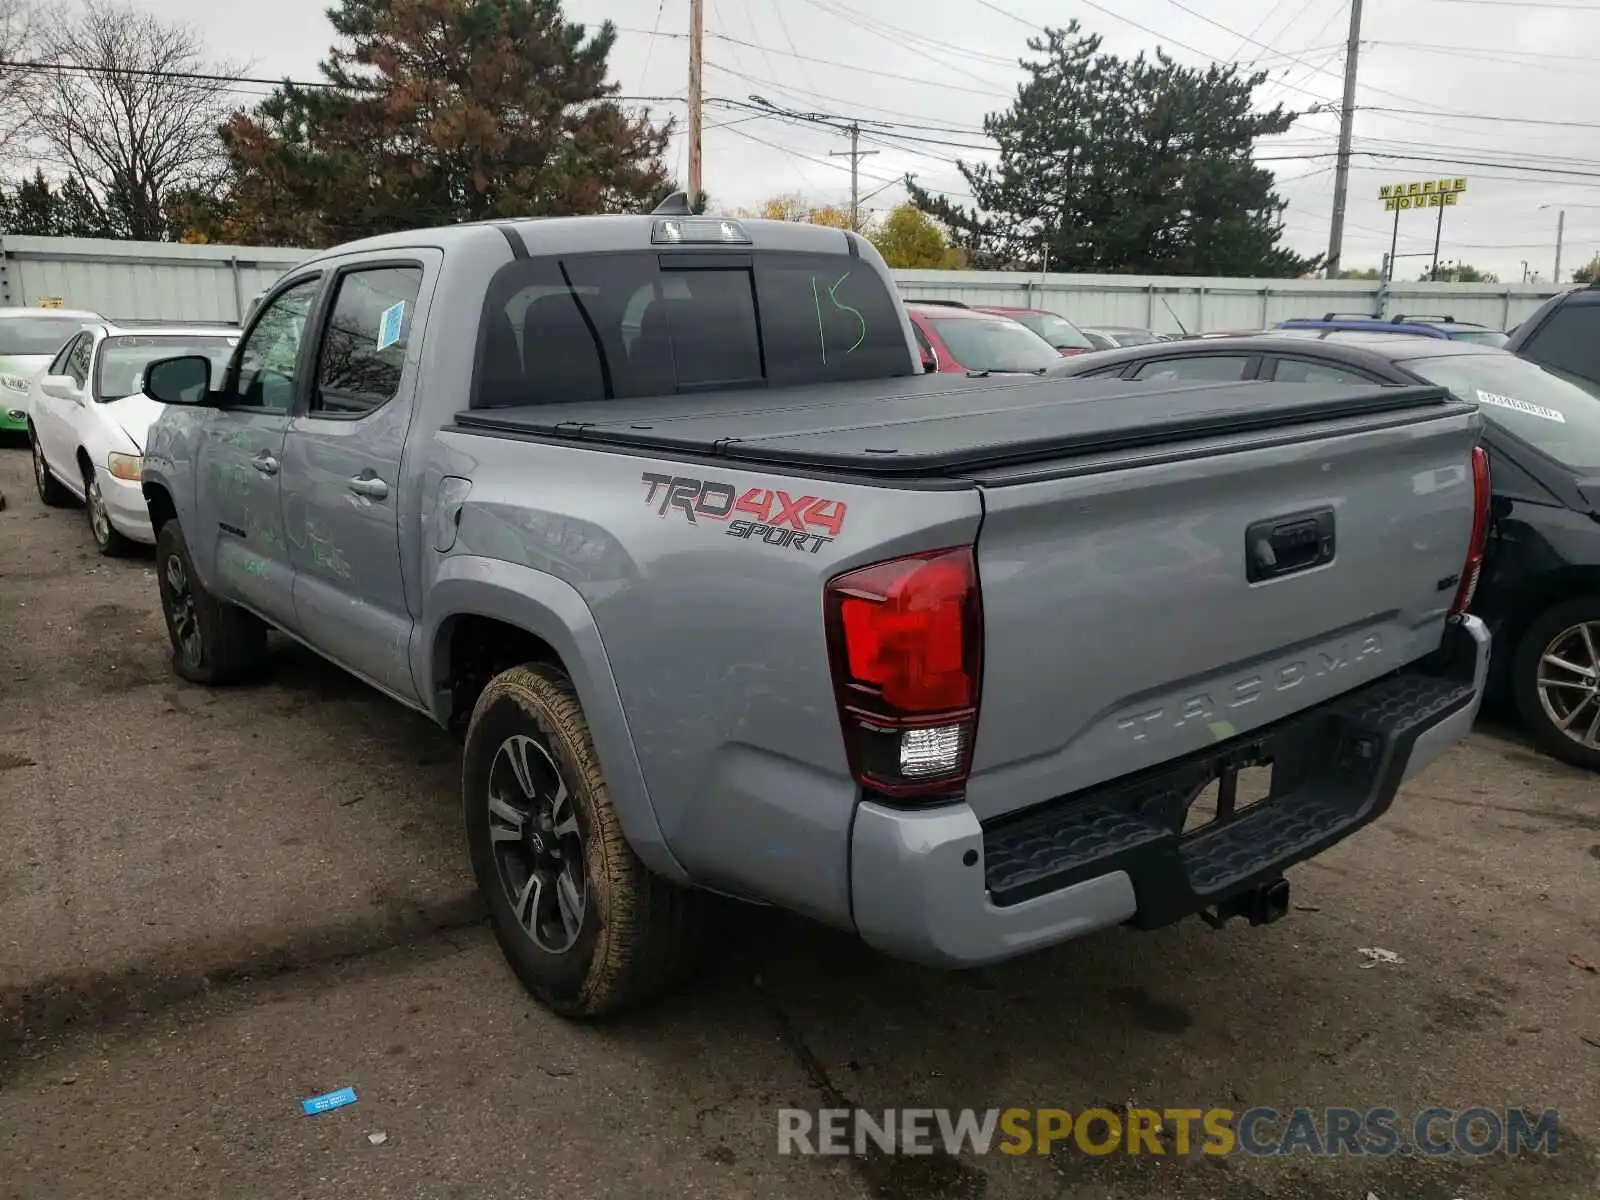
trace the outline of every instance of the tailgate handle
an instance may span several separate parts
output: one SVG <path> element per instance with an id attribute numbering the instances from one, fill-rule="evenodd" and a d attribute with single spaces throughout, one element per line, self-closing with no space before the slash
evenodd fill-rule
<path id="1" fill-rule="evenodd" d="M 1331 561 L 1335 554 L 1334 512 L 1330 507 L 1312 512 L 1288 515 L 1255 522 L 1247 528 L 1245 541 L 1247 581 L 1256 582 L 1277 578 L 1316 567 Z"/>

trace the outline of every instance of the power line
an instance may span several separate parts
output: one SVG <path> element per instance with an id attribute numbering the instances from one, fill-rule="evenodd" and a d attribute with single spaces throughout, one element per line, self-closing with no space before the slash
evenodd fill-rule
<path id="1" fill-rule="evenodd" d="M 642 83 L 647 77 L 650 63 L 659 33 L 664 10 L 665 0 L 658 0 L 658 5 L 653 27 L 649 35 L 649 42 L 643 67 L 640 77 Z"/>
<path id="2" fill-rule="evenodd" d="M 1511 117 L 1496 115 L 1446 111 L 1433 114 L 1453 119 L 1528 125 L 1539 125 L 1566 128 L 1600 129 L 1600 123 L 1535 118 Z M 1364 105 L 1358 106 L 1360 111 L 1380 113 L 1394 113 L 1405 114 L 1411 110 L 1377 106 Z"/>
<path id="3" fill-rule="evenodd" d="M 829 103 L 839 103 L 838 98 L 787 85 L 775 84 L 771 79 L 765 79 L 726 67 L 707 60 L 706 67 L 759 86 L 767 87 L 809 97 Z M 904 117 L 922 117 L 926 114 L 893 109 L 855 101 L 857 107 L 869 111 Z M 973 127 L 971 132 L 980 133 L 984 132 L 981 128 Z"/>
<path id="4" fill-rule="evenodd" d="M 993 80 L 938 56 L 930 47 L 976 60 L 991 66 L 998 65 L 1014 71 L 1018 65 L 1016 59 L 1008 60 L 964 50 L 951 44 L 922 36 L 896 26 L 870 18 L 823 0 L 804 0 L 813 7 L 858 28 L 901 50 L 909 45 L 932 62 L 981 83 L 994 84 Z"/>
<path id="5" fill-rule="evenodd" d="M 252 84 L 273 87 L 291 86 L 301 88 L 331 88 L 337 86 L 327 81 L 301 81 L 285 78 L 280 79 L 147 69 L 128 67 L 104 67 L 86 64 L 14 61 L 0 60 L 0 68 L 24 71 L 103 75 L 118 75 L 145 78 L 231 84 Z"/>
<path id="6" fill-rule="evenodd" d="M 956 91 L 1010 100 L 1011 94 L 991 89 L 979 89 L 958 86 L 945 81 L 885 72 L 876 68 L 810 56 L 774 49 L 773 53 L 791 56 L 803 62 L 811 62 L 856 72 L 868 71 L 875 78 L 890 79 L 937 88 L 946 91 Z M 712 32 L 710 37 L 720 40 L 765 51 L 759 44 Z"/>
<path id="7" fill-rule="evenodd" d="M 1529 58 L 1513 58 L 1488 50 L 1478 50 L 1456 47 L 1434 47 L 1412 43 L 1408 48 L 1412 51 L 1458 59 L 1516 66 L 1525 70 L 1536 67 L 1541 70 L 1593 76 L 1593 66 L 1583 67 L 1561 63 L 1537 62 Z M 1559 56 L 1551 55 L 1540 58 L 1584 60 L 1579 56 Z M 1370 43 L 1381 49 L 1398 43 Z M 1520 53 L 1508 50 L 1507 54 Z"/>
<path id="8" fill-rule="evenodd" d="M 1364 41 L 1364 45 L 1388 47 L 1448 53 L 1490 53 L 1516 56 L 1533 59 L 1558 60 L 1593 63 L 1594 55 L 1561 54 L 1550 52 L 1526 51 L 1518 49 L 1490 47 L 1465 47 L 1440 44 L 1375 39 Z"/>
<path id="9" fill-rule="evenodd" d="M 1241 35 L 1241 40 L 1230 57 L 1235 60 L 1239 59 L 1246 47 L 1284 5 L 1287 0 L 1277 0 L 1264 16 L 1253 25 L 1247 35 Z M 1306 0 L 1306 5 L 1308 8 L 1311 0 Z"/>
<path id="10" fill-rule="evenodd" d="M 1477 166 L 1522 171 L 1530 174 L 1547 175 L 1561 175 L 1600 180 L 1600 171 L 1591 172 L 1573 169 L 1530 165 L 1520 166 L 1505 162 L 1465 159 L 1365 150 L 1353 150 L 1351 155 L 1382 160 L 1413 163 L 1429 163 L 1447 166 Z M 1254 159 L 1256 163 L 1283 161 L 1300 161 L 1337 157 L 1337 152 L 1320 152 L 1273 156 L 1265 156 Z"/>
<path id="11" fill-rule="evenodd" d="M 862 125 L 880 128 L 900 128 L 931 132 L 983 135 L 983 131 L 969 127 L 938 125 L 899 121 L 891 121 L 853 117 L 855 118 L 836 118 L 841 121 L 858 120 Z M 770 116 L 774 113 L 772 107 L 732 98 L 716 97 L 707 99 L 706 103 L 760 112 Z M 846 103 L 829 97 L 817 97 L 833 103 Z"/>
<path id="12" fill-rule="evenodd" d="M 740 129 L 730 128 L 726 131 L 794 158 L 848 173 L 850 168 L 839 163 L 805 154 Z M 861 177 L 888 186 L 905 183 L 905 175 L 889 178 L 861 172 Z M 975 199 L 968 193 L 935 187 L 929 187 L 925 190 L 943 195 L 967 199 Z"/>
<path id="13" fill-rule="evenodd" d="M 1290 58 L 1293 63 L 1303 66 L 1307 65 L 1303 60 L 1285 52 L 1279 51 L 1273 46 L 1257 40 L 1251 35 L 1241 34 L 1236 30 L 1217 21 L 1191 7 L 1182 0 L 1167 0 L 1176 8 L 1234 37 L 1239 37 L 1274 55 L 1283 55 Z M 1325 73 L 1329 73 L 1325 69 L 1315 68 Z"/>
<path id="14" fill-rule="evenodd" d="M 1600 6 L 1572 3 L 1561 3 L 1550 0 L 1433 0 L 1437 3 L 1456 3 L 1503 9 L 1541 9 L 1600 13 Z"/>
<path id="15" fill-rule="evenodd" d="M 224 90 L 238 90 L 227 85 L 256 85 L 276 89 L 286 87 L 313 89 L 361 90 L 357 87 L 347 89 L 330 81 L 305 81 L 286 77 L 277 79 L 127 67 L 105 67 L 88 64 L 80 64 L 0 60 L 0 69 L 36 72 L 123 76 L 180 81 L 208 82 L 225 85 Z M 618 95 L 596 97 L 600 102 L 681 103 L 684 97 L 675 95 Z M 272 94 L 251 92 L 260 95 Z"/>
<path id="16" fill-rule="evenodd" d="M 779 0 L 769 0 L 769 4 L 778 21 L 780 29 L 792 55 L 798 59 L 800 58 L 783 14 Z M 801 72 L 805 82 L 814 86 L 814 81 L 802 62 Z"/>
<path id="17" fill-rule="evenodd" d="M 942 41 L 880 19 L 862 14 L 841 3 L 834 3 L 829 0 L 804 0 L 810 5 L 865 29 L 887 31 L 897 43 L 902 40 L 928 44 L 960 56 L 992 65 L 1015 67 L 1017 58 L 985 53 Z"/>

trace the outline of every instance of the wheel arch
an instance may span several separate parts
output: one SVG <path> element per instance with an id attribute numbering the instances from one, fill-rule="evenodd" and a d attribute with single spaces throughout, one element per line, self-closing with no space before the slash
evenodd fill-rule
<path id="1" fill-rule="evenodd" d="M 1505 639 L 1506 649 L 1511 651 L 1530 627 L 1544 612 L 1558 604 L 1591 595 L 1600 596 L 1600 565 L 1571 567 L 1538 577 L 1519 590 L 1502 619 L 1500 636 Z"/>
<path id="2" fill-rule="evenodd" d="M 152 532 L 158 535 L 162 526 L 169 521 L 177 519 L 176 505 L 168 488 L 162 483 L 145 481 L 140 485 L 151 520 Z"/>
<path id="3" fill-rule="evenodd" d="M 580 701 L 611 797 L 630 845 L 648 867 L 674 882 L 688 883 L 688 876 L 669 849 L 658 823 L 598 626 L 582 596 L 565 581 L 521 565 L 470 555 L 453 555 L 443 560 L 427 591 L 426 612 L 413 645 L 413 672 L 421 694 L 439 724 L 463 723 L 491 673 L 529 661 L 557 666 L 571 681 Z"/>

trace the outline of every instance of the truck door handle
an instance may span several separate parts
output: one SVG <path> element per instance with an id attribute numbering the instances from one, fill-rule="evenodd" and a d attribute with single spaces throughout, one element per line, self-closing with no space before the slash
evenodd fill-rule
<path id="1" fill-rule="evenodd" d="M 349 480 L 348 485 L 351 492 L 370 499 L 380 500 L 386 498 L 389 493 L 389 487 L 383 479 L 368 475 L 360 475 Z"/>
<path id="2" fill-rule="evenodd" d="M 251 460 L 251 465 L 259 472 L 269 475 L 275 475 L 279 469 L 278 460 L 269 453 L 263 451 Z"/>
<path id="3" fill-rule="evenodd" d="M 1251 583 L 1277 578 L 1331 562 L 1336 554 L 1334 512 L 1330 507 L 1310 512 L 1292 514 L 1255 522 L 1246 529 L 1246 578 Z"/>

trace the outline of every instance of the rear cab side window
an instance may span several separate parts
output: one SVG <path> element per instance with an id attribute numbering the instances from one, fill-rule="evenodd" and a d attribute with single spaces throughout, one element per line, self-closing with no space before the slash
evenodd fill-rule
<path id="1" fill-rule="evenodd" d="M 1354 369 L 1314 360 L 1284 357 L 1275 360 L 1273 378 L 1276 382 L 1305 383 L 1370 384 L 1377 381 Z"/>
<path id="2" fill-rule="evenodd" d="M 1179 381 L 1238 381 L 1243 379 L 1252 360 L 1248 355 L 1204 355 L 1192 357 L 1160 359 L 1143 363 L 1130 377 L 1137 380 L 1174 382 Z"/>
<path id="3" fill-rule="evenodd" d="M 361 417 L 383 406 L 398 394 L 410 330 L 423 277 L 421 266 L 407 264 L 355 268 L 339 276 L 318 352 L 315 384 L 308 407 L 312 416 L 346 418 Z"/>
<path id="4" fill-rule="evenodd" d="M 1591 383 L 1600 383 L 1600 304 L 1584 298 L 1563 303 L 1535 330 L 1517 353 L 1540 365 Z"/>
<path id="5" fill-rule="evenodd" d="M 628 252 L 517 260 L 502 268 L 490 283 L 481 329 L 473 407 L 578 401 L 873 378 L 914 373 L 896 301 L 875 270 L 849 257 L 786 253 Z"/>

